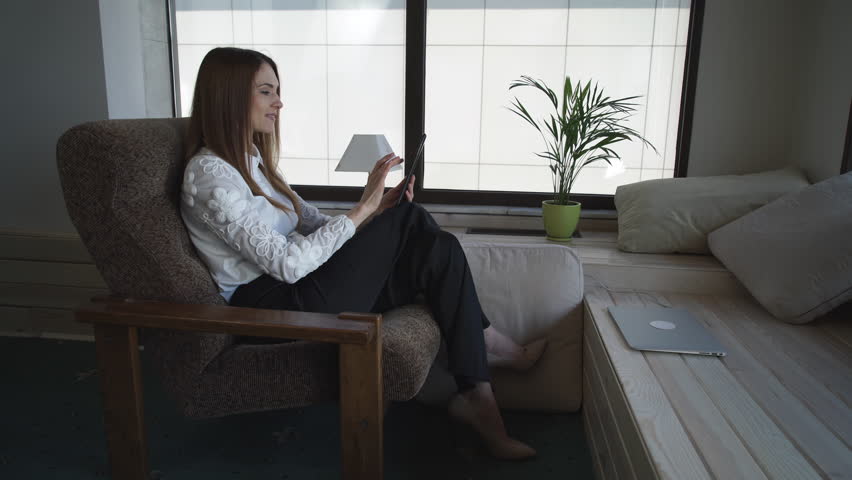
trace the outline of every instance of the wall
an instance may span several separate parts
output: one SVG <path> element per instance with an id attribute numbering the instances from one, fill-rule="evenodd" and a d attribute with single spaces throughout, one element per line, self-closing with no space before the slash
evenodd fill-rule
<path id="1" fill-rule="evenodd" d="M 54 233 L 73 233 L 74 229 L 67 216 L 56 170 L 55 151 L 56 140 L 70 126 L 89 120 L 106 119 L 108 114 L 97 0 L 44 0 L 37 2 L 7 2 L 0 17 L 0 40 L 4 50 L 4 73 L 0 78 L 3 118 L 0 130 L 0 157 L 3 163 L 0 178 L 0 204 L 5 206 L 0 217 L 0 230 Z"/>
<path id="2" fill-rule="evenodd" d="M 171 76 L 165 0 L 100 0 L 100 15 L 109 115 L 109 119 L 172 117 L 172 105 Z"/>
<path id="3" fill-rule="evenodd" d="M 810 179 L 815 182 L 839 174 L 852 93 L 852 63 L 849 56 L 849 50 L 852 46 L 852 3 L 847 0 L 816 0 L 803 7 L 799 17 L 808 24 L 806 31 L 808 35 L 803 36 L 800 46 L 799 58 L 801 67 L 797 72 L 798 89 L 795 107 L 797 121 L 793 125 L 793 150 L 797 163 L 805 169 Z"/>
<path id="4" fill-rule="evenodd" d="M 145 91 L 144 82 L 140 6 L 137 0 L 100 0 L 100 15 L 102 38 L 102 45 L 108 104 L 109 119 L 121 119 L 145 117 Z"/>
<path id="5" fill-rule="evenodd" d="M 146 114 L 148 118 L 173 117 L 173 101 L 170 52 L 168 41 L 168 30 L 167 13 L 164 7 L 164 0 L 139 0 L 142 26 L 142 49 Z"/>
<path id="6" fill-rule="evenodd" d="M 171 115 L 172 96 L 163 0 L 43 0 L 7 3 L 0 18 L 0 40 L 4 46 L 4 75 L 0 78 L 3 118 L 0 133 L 0 157 L 3 161 L 0 179 L 0 202 L 4 207 L 0 216 L 0 334 L 30 336 L 52 335 L 64 338 L 91 338 L 91 327 L 73 321 L 73 308 L 95 296 L 108 292 L 67 216 L 56 167 L 55 146 L 60 135 L 75 124 L 103 119 Z"/>
<path id="7" fill-rule="evenodd" d="M 706 0 L 688 171 L 689 177 L 735 173 L 747 173 L 780 167 L 792 163 L 790 133 L 793 105 L 790 96 L 798 86 L 793 74 L 796 58 L 793 54 L 795 10 L 790 1 L 764 0 Z"/>
<path id="8" fill-rule="evenodd" d="M 839 173 L 852 86 L 852 62 L 848 61 L 848 50 L 852 44 L 852 32 L 848 24 L 852 14 L 852 3 L 845 0 L 792 1 L 788 0 L 707 0 L 700 57 L 688 175 L 697 176 L 754 172 L 796 164 L 804 168 L 811 181 L 818 181 Z"/>
<path id="9" fill-rule="evenodd" d="M 76 235 L 76 231 L 67 216 L 56 169 L 55 144 L 60 135 L 71 126 L 84 122 L 111 118 L 168 117 L 173 112 L 164 4 L 163 0 L 79 0 L 72 2 L 61 0 L 10 2 L 4 7 L 0 22 L 0 36 L 4 46 L 4 72 L 17 73 L 0 77 L 4 117 L 0 135 L 0 157 L 4 160 L 0 177 L 0 203 L 15 207 L 5 209 L 0 218 L 0 232 L 16 232 Z"/>
<path id="10" fill-rule="evenodd" d="M 109 114 L 109 119 L 173 117 L 170 61 L 168 42 L 168 27 L 165 0 L 100 0 L 100 11 Z"/>
<path id="11" fill-rule="evenodd" d="M 43 0 L 5 3 L 0 21 L 0 38 L 4 51 L 4 75 L 0 76 L 3 118 L 0 128 L 0 158 L 2 162 L 0 181 L 0 202 L 4 207 L 0 216 L 0 332 L 36 337 L 46 332 L 62 332 L 65 336 L 86 335 L 91 331 L 73 321 L 72 307 L 93 293 L 103 292 L 102 283 L 93 265 L 85 264 L 87 256 L 66 213 L 56 167 L 55 147 L 58 137 L 69 127 L 82 122 L 109 118 L 98 0 Z"/>

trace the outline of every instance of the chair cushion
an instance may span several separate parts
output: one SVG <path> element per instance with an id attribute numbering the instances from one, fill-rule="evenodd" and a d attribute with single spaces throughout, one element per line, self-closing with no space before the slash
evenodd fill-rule
<path id="1" fill-rule="evenodd" d="M 504 408 L 546 411 L 576 411 L 581 405 L 581 384 L 583 271 L 579 258 L 571 248 L 553 244 L 502 244 L 477 241 L 472 237 L 465 237 L 462 241 L 483 310 L 493 325 L 518 343 L 523 344 L 543 336 L 549 339 L 544 355 L 531 370 L 519 373 L 502 369 L 492 369 L 492 380 L 498 403 Z M 457 389 L 454 380 L 447 370 L 446 352 L 442 349 L 417 400 L 431 404 L 444 404 Z"/>
<path id="2" fill-rule="evenodd" d="M 193 418 L 210 418 L 234 414 L 303 406 L 318 402 L 335 400 L 338 396 L 339 386 L 338 347 L 332 344 L 298 341 L 296 342 L 257 344 L 234 344 L 226 349 L 210 363 L 202 374 L 185 370 L 189 362 L 173 362 L 174 367 L 164 376 L 169 390 L 176 392 L 179 398 L 186 399 L 182 406 L 184 414 Z M 440 333 L 427 308 L 421 305 L 408 305 L 383 313 L 382 331 L 383 398 L 395 401 L 406 401 L 414 397 L 424 383 L 440 346 Z M 181 335 L 171 334 L 159 342 L 158 355 L 167 350 L 167 358 L 179 358 Z M 169 362 L 159 361 L 162 366 Z"/>
<path id="3" fill-rule="evenodd" d="M 791 323 L 806 323 L 852 299 L 852 173 L 847 173 L 824 181 L 779 199 L 712 232 L 709 237 L 709 246 L 713 253 L 741 282 L 760 303 L 778 319 Z"/>
<path id="4" fill-rule="evenodd" d="M 383 386 L 385 398 L 396 401 L 405 401 L 414 398 L 425 382 L 430 369 L 435 359 L 441 344 L 440 331 L 428 308 L 423 305 L 408 305 L 391 310 L 383 314 L 382 329 L 382 342 Z"/>
<path id="5" fill-rule="evenodd" d="M 621 250 L 646 253 L 709 253 L 706 235 L 721 226 L 785 194 L 805 187 L 809 184 L 803 173 L 796 166 L 784 169 L 754 174 L 680 178 L 650 180 L 617 187 L 614 200 L 618 215 L 618 246 Z"/>

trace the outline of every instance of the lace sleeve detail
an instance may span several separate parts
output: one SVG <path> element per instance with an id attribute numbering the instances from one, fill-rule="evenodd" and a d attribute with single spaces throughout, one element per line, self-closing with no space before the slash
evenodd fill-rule
<path id="1" fill-rule="evenodd" d="M 295 283 L 327 261 L 356 231 L 352 221 L 344 215 L 334 217 L 308 235 L 303 235 L 295 231 L 285 234 L 275 231 L 269 218 L 271 206 L 265 198 L 254 196 L 240 178 L 216 177 L 196 171 L 191 180 L 192 188 L 183 187 L 184 201 L 192 199 L 190 214 L 197 221 L 201 223 L 241 256 L 255 264 L 264 272 L 281 281 Z"/>
<path id="2" fill-rule="evenodd" d="M 329 216 L 322 213 L 314 206 L 306 202 L 300 197 L 297 194 L 298 201 L 300 202 L 301 212 L 302 216 L 298 230 L 301 235 L 308 235 L 312 233 L 320 227 L 326 224 L 332 217 Z"/>

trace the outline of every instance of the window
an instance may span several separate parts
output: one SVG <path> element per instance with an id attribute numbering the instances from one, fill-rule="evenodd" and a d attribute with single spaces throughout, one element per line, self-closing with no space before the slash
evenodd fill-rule
<path id="1" fill-rule="evenodd" d="M 353 1 L 337 0 L 238 1 L 224 0 L 176 0 L 175 7 L 181 115 L 189 116 L 194 85 L 200 63 L 208 51 L 218 46 L 233 46 L 258 50 L 271 57 L 278 66 L 284 106 L 281 116 L 281 168 L 287 180 L 294 185 L 364 186 L 366 173 L 333 171 L 354 133 L 384 133 L 396 152 L 404 151 L 403 127 L 404 123 L 405 23 L 404 0 Z M 402 178 L 402 168 L 388 176 L 388 185 L 396 185 Z"/>
<path id="2" fill-rule="evenodd" d="M 683 120 L 689 121 L 690 98 L 681 99 L 690 55 L 688 41 L 701 22 L 692 10 L 702 11 L 702 0 L 294 0 L 238 0 L 206 1 L 174 0 L 182 113 L 186 116 L 197 69 L 204 54 L 215 46 L 231 45 L 257 49 L 271 56 L 279 64 L 285 108 L 282 117 L 282 168 L 285 175 L 307 199 L 356 200 L 363 185 L 367 174 L 333 172 L 353 133 L 384 133 L 397 152 L 405 152 L 405 138 L 416 139 L 423 130 L 429 134 L 425 159 L 418 176 L 418 199 L 426 202 L 537 205 L 548 196 L 552 183 L 546 161 L 533 154 L 543 150 L 541 137 L 506 108 L 515 94 L 538 114 L 547 112 L 545 100 L 532 90 L 508 90 L 509 82 L 525 74 L 542 79 L 557 92 L 566 74 L 575 79 L 596 81 L 613 97 L 640 95 L 638 111 L 628 123 L 656 146 L 658 154 L 634 141 L 617 148 L 625 162 L 611 169 L 604 164 L 586 167 L 574 191 L 588 208 L 612 208 L 612 196 L 617 185 L 677 175 L 678 151 L 685 151 Z M 402 172 L 395 172 L 387 184 L 397 184 Z"/>
<path id="3" fill-rule="evenodd" d="M 519 89 L 508 92 L 509 83 L 523 74 L 542 79 L 558 93 L 566 74 L 575 80 L 599 82 L 610 97 L 640 96 L 636 113 L 627 123 L 656 145 L 659 155 L 636 142 L 623 143 L 616 148 L 624 161 L 620 168 L 608 168 L 602 161 L 583 170 L 574 189 L 576 193 L 613 194 L 617 185 L 672 175 L 688 24 L 689 6 L 685 0 L 660 1 L 645 0 L 429 0 L 427 17 L 426 78 L 426 131 L 430 133 L 430 157 L 425 166 L 424 187 L 463 190 L 546 192 L 553 188 L 547 161 L 533 154 L 545 150 L 541 136 L 506 108 L 516 94 L 537 118 L 550 113 L 552 108 L 539 91 Z M 670 116 L 674 129 L 667 129 Z"/>

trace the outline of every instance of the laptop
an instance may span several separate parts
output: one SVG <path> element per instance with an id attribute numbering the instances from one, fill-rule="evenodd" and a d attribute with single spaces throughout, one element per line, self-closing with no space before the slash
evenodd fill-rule
<path id="1" fill-rule="evenodd" d="M 633 348 L 639 350 L 718 356 L 725 356 L 727 352 L 711 333 L 706 330 L 693 316 L 689 311 L 681 308 L 672 308 L 649 306 L 610 306 L 609 311 L 619 328 L 626 342 Z"/>

